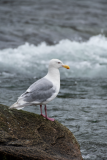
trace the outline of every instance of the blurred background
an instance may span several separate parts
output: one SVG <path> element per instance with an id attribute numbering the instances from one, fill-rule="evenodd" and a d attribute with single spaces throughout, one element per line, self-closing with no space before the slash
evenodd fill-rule
<path id="1" fill-rule="evenodd" d="M 82 155 L 84 160 L 107 160 L 107 1 L 105 0 L 32 0 L 0 0 L 0 103 L 10 106 L 16 101 L 18 96 L 24 92 L 32 83 L 43 76 L 47 73 L 49 59 L 56 58 L 61 60 L 66 64 L 70 66 L 70 70 L 60 69 L 61 77 L 61 89 L 57 98 L 47 105 L 49 117 L 53 117 L 66 126 L 73 132 L 80 145 Z M 23 109 L 40 115 L 39 106 L 32 106 L 30 107 L 26 107 Z"/>

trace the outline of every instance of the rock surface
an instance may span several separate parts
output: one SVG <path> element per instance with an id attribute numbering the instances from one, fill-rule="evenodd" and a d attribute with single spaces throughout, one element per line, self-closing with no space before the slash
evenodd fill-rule
<path id="1" fill-rule="evenodd" d="M 31 113 L 25 111 L 13 109 L 11 111 L 7 106 L 1 105 L 0 106 L 0 160 L 82 160 L 82 157 L 80 152 L 79 145 L 76 139 L 69 129 L 68 129 L 57 121 L 52 122 L 45 119 L 42 116 Z"/>

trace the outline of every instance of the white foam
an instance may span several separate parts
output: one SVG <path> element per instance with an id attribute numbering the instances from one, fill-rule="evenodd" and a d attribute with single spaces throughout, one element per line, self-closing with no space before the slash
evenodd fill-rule
<path id="1" fill-rule="evenodd" d="M 105 36 L 101 35 L 97 35 L 97 36 L 92 37 L 86 42 L 81 42 L 71 41 L 66 39 L 61 41 L 57 44 L 52 46 L 49 46 L 44 42 L 36 46 L 32 44 L 26 43 L 25 44 L 14 49 L 10 48 L 0 50 L 0 72 L 8 72 L 12 73 L 29 74 L 33 76 L 43 76 L 45 73 L 47 69 L 46 68 L 48 67 L 47 63 L 50 59 L 55 58 L 57 58 L 61 60 L 66 64 L 70 66 L 70 70 L 61 69 L 61 73 L 64 78 L 64 76 L 73 77 L 93 77 L 100 76 L 102 77 L 107 76 L 107 39 Z"/>

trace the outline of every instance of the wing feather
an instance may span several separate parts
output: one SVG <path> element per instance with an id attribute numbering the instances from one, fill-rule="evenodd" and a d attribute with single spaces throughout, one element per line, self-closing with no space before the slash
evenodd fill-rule
<path id="1" fill-rule="evenodd" d="M 52 82 L 46 79 L 47 78 L 43 78 L 39 80 L 32 84 L 26 91 L 26 92 L 21 95 L 18 100 L 22 99 L 27 102 L 33 102 L 35 101 L 40 102 L 40 103 L 45 101 L 52 96 L 55 92 L 55 88 L 52 83 Z"/>

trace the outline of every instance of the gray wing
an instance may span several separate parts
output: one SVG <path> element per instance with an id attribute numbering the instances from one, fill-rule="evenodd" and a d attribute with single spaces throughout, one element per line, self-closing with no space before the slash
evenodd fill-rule
<path id="1" fill-rule="evenodd" d="M 32 84 L 27 90 L 27 91 L 20 96 L 19 99 L 22 98 L 23 98 L 24 101 L 29 102 L 37 101 L 40 102 L 40 103 L 45 101 L 49 98 L 55 93 L 55 89 L 51 81 L 48 80 L 44 78 L 41 79 Z"/>

